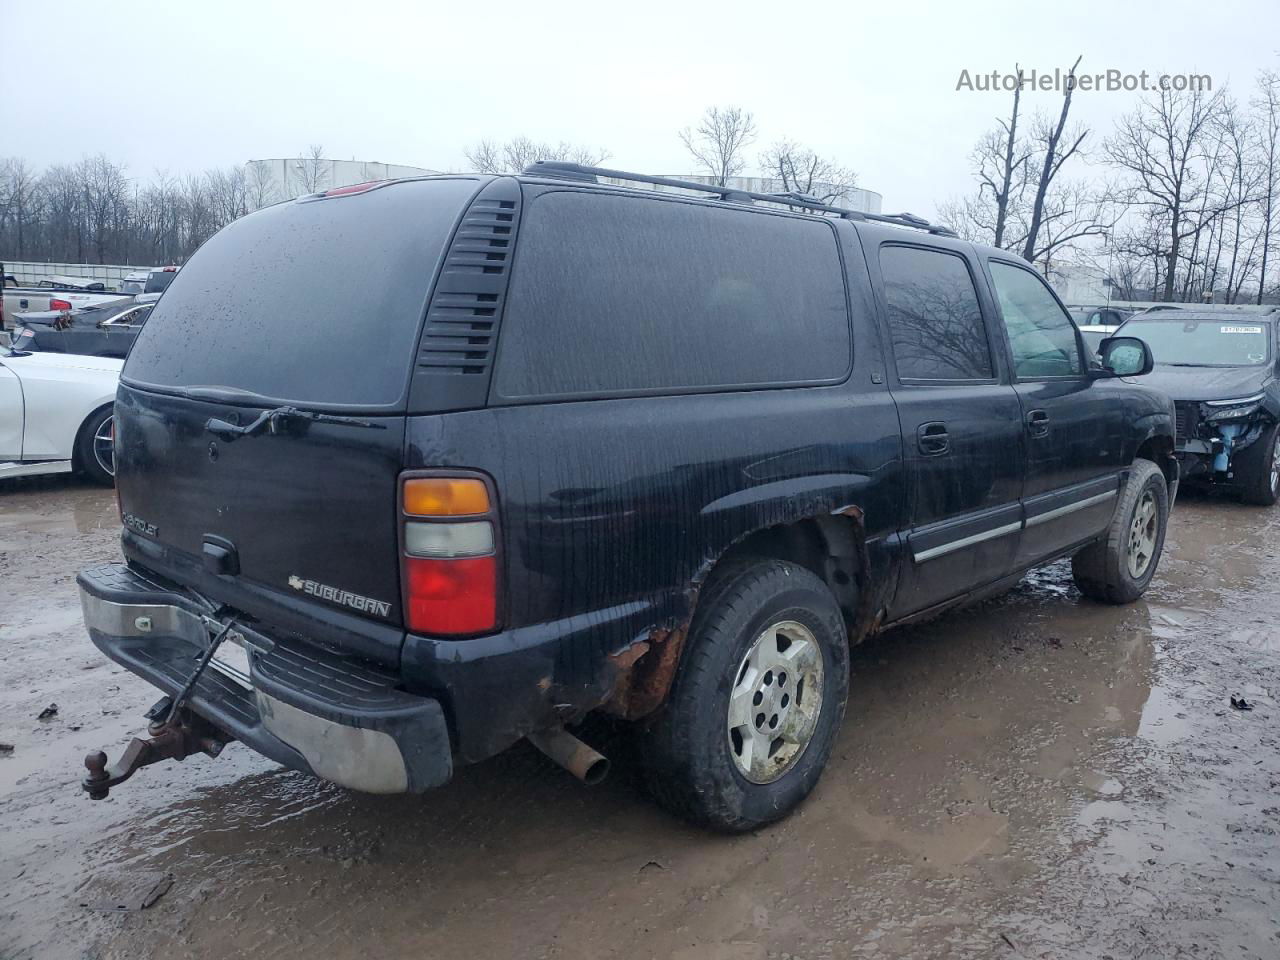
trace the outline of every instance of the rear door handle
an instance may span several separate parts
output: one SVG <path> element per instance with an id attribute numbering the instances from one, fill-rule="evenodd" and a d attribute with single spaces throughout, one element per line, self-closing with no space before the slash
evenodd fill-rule
<path id="1" fill-rule="evenodd" d="M 919 451 L 926 456 L 940 456 L 949 453 L 949 437 L 945 422 L 929 422 L 919 426 L 917 430 L 917 442 Z"/>
<path id="2" fill-rule="evenodd" d="M 1049 430 L 1049 416 L 1046 410 L 1032 410 L 1027 414 L 1026 419 L 1027 424 L 1030 435 L 1034 437 L 1044 437 L 1048 436 Z"/>

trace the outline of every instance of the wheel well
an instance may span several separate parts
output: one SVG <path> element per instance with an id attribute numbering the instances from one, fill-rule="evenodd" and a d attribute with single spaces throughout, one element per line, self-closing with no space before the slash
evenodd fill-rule
<path id="1" fill-rule="evenodd" d="M 1174 479 L 1174 465 L 1172 461 L 1174 446 L 1173 438 L 1157 435 L 1149 438 L 1142 443 L 1136 452 L 1135 457 L 1149 460 L 1155 463 L 1161 470 L 1165 477 L 1166 481 L 1171 483 Z"/>
<path id="2" fill-rule="evenodd" d="M 735 542 L 717 561 L 717 566 L 742 557 L 767 557 L 790 561 L 806 568 L 826 582 L 836 598 L 851 636 L 855 636 L 865 613 L 860 607 L 860 598 L 867 596 L 863 581 L 865 568 L 865 535 L 859 515 L 836 514 L 808 518 L 759 530 Z"/>
<path id="3" fill-rule="evenodd" d="M 78 428 L 73 444 L 71 458 L 73 470 L 80 470 L 84 466 L 81 462 L 81 449 L 84 438 L 91 422 L 101 413 L 112 408 L 114 401 L 100 405 L 91 411 L 86 416 Z"/>

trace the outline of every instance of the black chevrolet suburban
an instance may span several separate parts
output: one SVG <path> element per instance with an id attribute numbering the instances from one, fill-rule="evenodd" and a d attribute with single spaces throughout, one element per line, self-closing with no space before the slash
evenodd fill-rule
<path id="1" fill-rule="evenodd" d="M 1112 337 L 1092 361 L 1060 300 L 1025 262 L 909 216 L 862 215 L 798 195 L 765 195 L 565 164 L 538 163 L 519 176 L 445 176 L 346 187 L 268 207 L 227 226 L 200 249 L 156 306 L 126 362 L 116 404 L 116 465 L 125 561 L 80 573 L 85 623 L 98 649 L 160 689 L 148 737 L 135 739 L 116 763 L 91 753 L 84 788 L 97 798 L 145 764 L 242 743 L 283 764 L 362 791 L 424 791 L 524 738 L 589 783 L 608 761 L 567 730 L 596 710 L 631 721 L 655 798 L 682 817 L 723 830 L 747 830 L 783 816 L 809 794 L 827 761 L 845 709 L 850 642 L 1010 587 L 1028 568 L 1067 556 L 1084 595 L 1111 604 L 1137 599 L 1155 573 L 1179 476 L 1170 399 L 1131 380 L 1153 366 L 1141 340 Z"/>

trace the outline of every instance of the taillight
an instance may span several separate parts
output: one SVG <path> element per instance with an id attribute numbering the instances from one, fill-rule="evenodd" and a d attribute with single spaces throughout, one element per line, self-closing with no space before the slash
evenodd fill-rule
<path id="1" fill-rule="evenodd" d="M 334 188 L 321 192 L 318 196 L 329 197 L 346 196 L 366 192 L 384 184 L 387 181 L 371 181 Z"/>
<path id="2" fill-rule="evenodd" d="M 72 304 L 67 300 L 56 298 L 51 298 L 49 302 L 49 311 L 68 311 L 72 309 Z"/>
<path id="3" fill-rule="evenodd" d="M 431 634 L 476 634 L 494 631 L 498 624 L 497 510 L 490 483 L 477 476 L 409 475 L 402 476 L 400 492 L 401 556 L 405 619 L 409 631 Z"/>

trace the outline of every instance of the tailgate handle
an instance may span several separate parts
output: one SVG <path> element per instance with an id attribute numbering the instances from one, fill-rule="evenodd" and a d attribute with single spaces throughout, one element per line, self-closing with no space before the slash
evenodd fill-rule
<path id="1" fill-rule="evenodd" d="M 240 567 L 237 548 L 229 541 L 223 538 L 212 535 L 205 535 L 202 546 L 202 560 L 204 568 L 208 571 L 217 575 L 223 575 L 234 576 L 240 574 Z"/>

